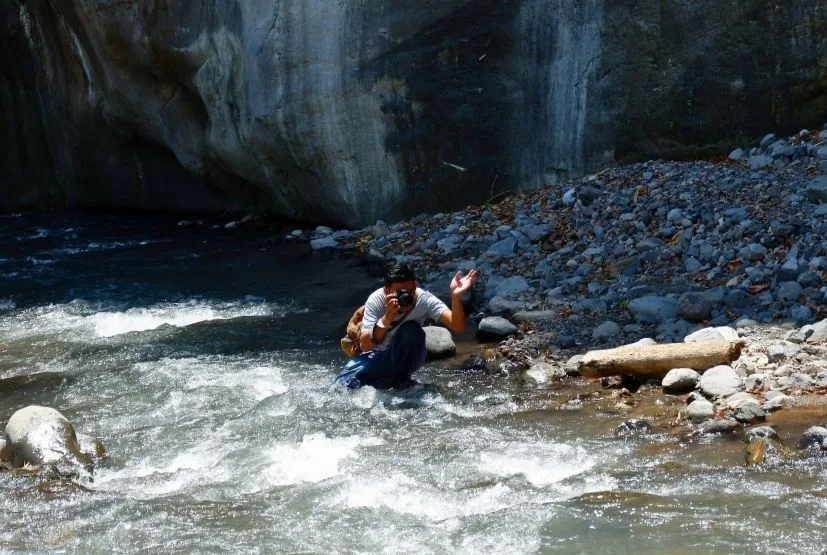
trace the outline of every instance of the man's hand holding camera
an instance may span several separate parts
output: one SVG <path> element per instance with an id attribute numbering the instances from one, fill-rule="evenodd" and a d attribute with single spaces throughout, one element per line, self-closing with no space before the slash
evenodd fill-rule
<path id="1" fill-rule="evenodd" d="M 385 295 L 385 313 L 380 320 L 383 327 L 387 328 L 393 325 L 400 313 L 403 313 L 412 307 L 415 302 L 415 293 L 405 289 L 399 290 Z"/>

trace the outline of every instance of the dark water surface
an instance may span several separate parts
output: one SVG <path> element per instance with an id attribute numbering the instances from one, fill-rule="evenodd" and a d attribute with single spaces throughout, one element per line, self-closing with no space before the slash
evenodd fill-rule
<path id="1" fill-rule="evenodd" d="M 0 339 L 7 348 L 0 356 L 0 422 L 29 403 L 53 406 L 66 414 L 80 432 L 101 438 L 110 454 L 88 491 L 43 496 L 25 479 L 1 473 L 0 552 L 144 553 L 697 553 L 822 553 L 827 535 L 827 465 L 819 459 L 744 469 L 738 442 L 716 442 L 688 449 L 669 437 L 623 441 L 610 434 L 622 414 L 598 418 L 579 409 L 561 410 L 557 385 L 528 385 L 503 375 L 468 375 L 430 364 L 417 378 L 434 386 L 402 392 L 345 391 L 330 384 L 343 360 L 336 343 L 345 319 L 377 281 L 355 262 L 310 254 L 306 245 L 288 245 L 275 227 L 179 227 L 172 218 L 88 215 L 16 215 L 0 217 Z"/>

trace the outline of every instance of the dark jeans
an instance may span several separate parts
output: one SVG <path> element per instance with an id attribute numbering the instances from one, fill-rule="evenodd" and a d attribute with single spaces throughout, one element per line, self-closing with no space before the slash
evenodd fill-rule
<path id="1" fill-rule="evenodd" d="M 335 380 L 350 388 L 358 388 L 364 386 L 372 386 L 378 389 L 401 388 L 411 384 L 411 374 L 423 365 L 426 359 L 425 334 L 419 323 L 410 321 L 402 324 L 395 333 L 388 348 L 383 351 L 373 350 L 350 359 Z"/>

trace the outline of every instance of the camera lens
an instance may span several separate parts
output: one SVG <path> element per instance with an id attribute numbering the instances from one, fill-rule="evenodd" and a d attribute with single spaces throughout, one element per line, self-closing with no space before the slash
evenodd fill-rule
<path id="1" fill-rule="evenodd" d="M 397 299 L 401 307 L 406 307 L 411 305 L 414 303 L 414 299 L 413 295 L 410 291 L 404 290 L 400 290 L 397 294 Z"/>

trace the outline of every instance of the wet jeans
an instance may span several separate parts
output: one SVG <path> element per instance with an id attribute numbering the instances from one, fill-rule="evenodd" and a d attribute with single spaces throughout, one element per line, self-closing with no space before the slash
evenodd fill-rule
<path id="1" fill-rule="evenodd" d="M 374 350 L 352 357 L 335 380 L 349 388 L 357 388 L 369 385 L 378 389 L 401 388 L 411 384 L 411 374 L 423 365 L 426 359 L 425 334 L 420 325 L 412 321 L 402 323 L 391 339 L 391 343 L 385 351 Z"/>

